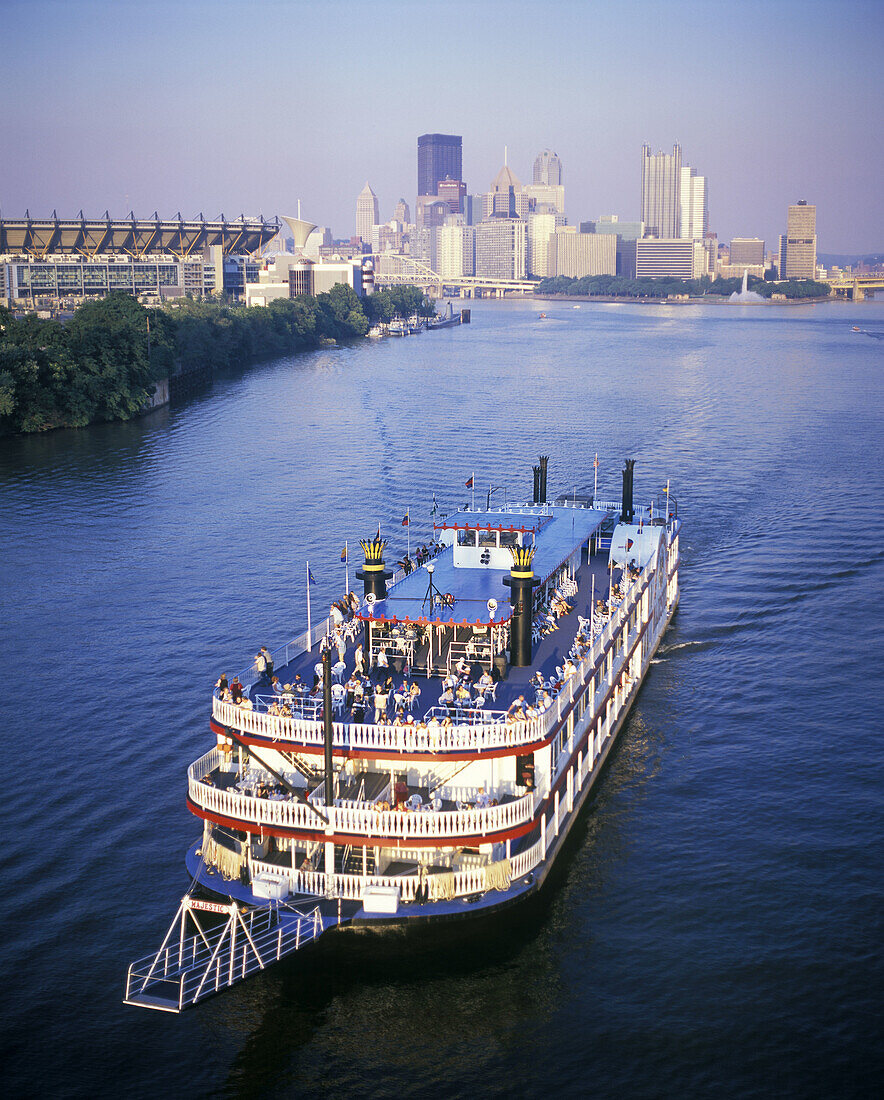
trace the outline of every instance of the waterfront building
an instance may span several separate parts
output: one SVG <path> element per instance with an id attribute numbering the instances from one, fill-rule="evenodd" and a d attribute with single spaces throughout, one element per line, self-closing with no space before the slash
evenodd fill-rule
<path id="1" fill-rule="evenodd" d="M 645 223 L 647 236 L 670 239 L 679 237 L 680 192 L 681 176 L 681 150 L 678 144 L 674 144 L 672 155 L 661 152 L 652 155 L 650 145 L 644 144 L 642 148 L 641 197 L 641 221 Z"/>
<path id="2" fill-rule="evenodd" d="M 561 161 L 557 154 L 547 149 L 540 153 L 535 159 L 533 169 L 533 184 L 557 187 L 562 185 L 562 168 Z"/>
<path id="3" fill-rule="evenodd" d="M 689 279 L 698 279 L 709 273 L 709 262 L 710 252 L 703 240 L 679 238 L 644 238 L 636 242 L 636 277 L 663 277 Z"/>
<path id="4" fill-rule="evenodd" d="M 577 233 L 574 227 L 559 227 L 551 236 L 548 247 L 548 272 L 550 276 L 560 275 L 575 278 L 596 275 L 617 275 L 617 238 L 613 235 Z"/>
<path id="5" fill-rule="evenodd" d="M 462 216 L 454 216 L 446 220 L 445 225 L 436 228 L 436 261 L 433 269 L 443 278 L 457 279 L 475 274 L 475 228 L 464 224 Z"/>
<path id="6" fill-rule="evenodd" d="M 730 265 L 737 267 L 764 264 L 764 240 L 759 238 L 733 238 L 730 243 L 729 260 Z"/>
<path id="7" fill-rule="evenodd" d="M 104 296 L 118 289 L 149 302 L 190 295 L 199 298 L 216 292 L 239 298 L 246 282 L 258 269 L 250 254 L 266 246 L 280 232 L 280 221 L 243 217 L 232 222 L 220 217 L 217 221 L 149 219 L 86 219 L 81 213 L 77 219 L 0 219 L 0 299 L 11 305 L 19 303 L 25 308 L 52 307 Z"/>
<path id="8" fill-rule="evenodd" d="M 707 236 L 708 229 L 708 202 L 706 177 L 698 175 L 694 168 L 682 165 L 680 173 L 679 213 L 679 236 L 684 239 L 701 239 Z"/>
<path id="9" fill-rule="evenodd" d="M 816 205 L 810 205 L 803 199 L 796 204 L 790 205 L 788 209 L 786 234 L 780 237 L 779 262 L 779 275 L 780 279 L 803 278 L 813 279 L 816 275 L 816 257 L 817 247 L 816 224 Z"/>
<path id="10" fill-rule="evenodd" d="M 522 218 L 495 216 L 483 221 L 475 227 L 475 247 L 476 253 L 475 274 L 504 279 L 525 279 L 527 272 L 527 223 Z"/>
<path id="11" fill-rule="evenodd" d="M 373 228 L 379 223 L 379 210 L 377 197 L 367 181 L 357 199 L 356 210 L 356 232 L 363 242 L 371 244 Z"/>
<path id="12" fill-rule="evenodd" d="M 527 221 L 527 270 L 530 277 L 544 278 L 550 274 L 549 265 L 550 252 L 549 243 L 557 228 L 565 226 L 565 216 L 560 213 L 529 213 Z"/>
<path id="13" fill-rule="evenodd" d="M 436 196 L 439 183 L 447 177 L 454 180 L 463 179 L 462 164 L 462 137 L 457 135 L 435 134 L 425 134 L 418 137 L 417 196 Z"/>

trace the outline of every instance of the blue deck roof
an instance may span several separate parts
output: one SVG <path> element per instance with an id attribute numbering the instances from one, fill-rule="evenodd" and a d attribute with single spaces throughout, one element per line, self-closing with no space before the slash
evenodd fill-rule
<path id="1" fill-rule="evenodd" d="M 426 598 L 430 579 L 426 566 L 417 569 L 392 587 L 386 599 L 360 609 L 359 617 L 373 621 L 431 621 L 439 623 L 501 623 L 509 620 L 512 610 L 509 600 L 510 591 L 502 582 L 511 575 L 508 570 L 485 567 L 454 567 L 452 549 L 448 548 L 432 560 L 434 589 L 439 593 L 454 595 L 454 607 L 432 610 Z M 447 518 L 446 527 L 499 527 L 498 519 L 503 516 L 505 530 L 519 522 L 528 531 L 543 523 L 536 535 L 536 549 L 533 565 L 535 577 L 545 583 L 567 559 L 594 534 L 606 517 L 605 511 L 582 508 L 548 506 L 541 515 L 541 505 L 536 514 L 462 511 Z M 487 603 L 493 597 L 499 605 L 492 620 L 489 614 Z"/>

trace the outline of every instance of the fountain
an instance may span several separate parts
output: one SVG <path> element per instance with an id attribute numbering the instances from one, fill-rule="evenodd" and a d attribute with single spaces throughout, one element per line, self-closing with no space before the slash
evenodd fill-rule
<path id="1" fill-rule="evenodd" d="M 729 296 L 729 301 L 741 304 L 764 304 L 767 300 L 756 292 L 748 290 L 748 271 L 746 268 L 743 275 L 742 289 L 739 292 L 735 291 Z"/>

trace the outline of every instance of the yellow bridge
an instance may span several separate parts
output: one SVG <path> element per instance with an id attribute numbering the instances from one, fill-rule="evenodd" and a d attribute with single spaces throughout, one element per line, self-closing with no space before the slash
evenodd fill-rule
<path id="1" fill-rule="evenodd" d="M 884 290 L 884 274 L 875 274 L 859 275 L 843 274 L 825 280 L 837 296 L 858 301 L 864 300 L 867 295 L 873 296 L 877 290 Z"/>

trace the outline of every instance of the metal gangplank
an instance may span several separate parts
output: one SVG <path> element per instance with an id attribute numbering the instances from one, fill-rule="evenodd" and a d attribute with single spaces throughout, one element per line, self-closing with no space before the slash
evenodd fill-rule
<path id="1" fill-rule="evenodd" d="M 160 949 L 154 954 L 132 963 L 128 971 L 124 1004 L 177 1013 L 238 982 L 318 938 L 324 930 L 323 919 L 318 906 L 306 911 L 279 901 L 271 901 L 265 906 L 249 908 L 232 901 L 228 904 L 202 900 L 187 894 L 182 900 Z M 226 916 L 226 921 L 216 922 L 213 918 Z"/>

